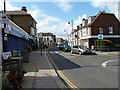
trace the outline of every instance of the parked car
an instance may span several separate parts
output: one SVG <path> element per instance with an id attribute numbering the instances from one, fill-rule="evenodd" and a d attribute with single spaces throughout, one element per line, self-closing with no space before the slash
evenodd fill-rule
<path id="1" fill-rule="evenodd" d="M 63 47 L 63 51 L 67 52 L 65 51 L 71 51 L 71 47 L 69 45 L 65 44 Z"/>
<path id="2" fill-rule="evenodd" d="M 60 50 L 63 50 L 63 46 L 66 44 L 59 44 L 58 47 Z"/>
<path id="3" fill-rule="evenodd" d="M 71 53 L 77 53 L 81 55 L 84 54 L 92 54 L 92 50 L 82 45 L 74 45 L 71 49 Z"/>

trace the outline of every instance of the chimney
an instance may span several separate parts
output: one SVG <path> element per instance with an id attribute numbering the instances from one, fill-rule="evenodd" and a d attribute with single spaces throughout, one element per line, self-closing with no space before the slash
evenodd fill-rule
<path id="1" fill-rule="evenodd" d="M 82 24 L 80 24 L 80 27 L 82 27 Z"/>
<path id="2" fill-rule="evenodd" d="M 25 6 L 23 6 L 21 10 L 22 11 L 28 12 L 27 11 L 27 10 Z"/>
<path id="3" fill-rule="evenodd" d="M 79 26 L 77 26 L 77 31 L 79 28 Z"/>
<path id="4" fill-rule="evenodd" d="M 82 21 L 85 21 L 85 18 L 83 18 Z"/>

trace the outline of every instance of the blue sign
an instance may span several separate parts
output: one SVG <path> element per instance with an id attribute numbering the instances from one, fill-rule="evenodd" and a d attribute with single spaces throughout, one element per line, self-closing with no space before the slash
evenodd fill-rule
<path id="1" fill-rule="evenodd" d="M 99 34 L 98 37 L 98 39 L 103 39 L 103 34 Z"/>

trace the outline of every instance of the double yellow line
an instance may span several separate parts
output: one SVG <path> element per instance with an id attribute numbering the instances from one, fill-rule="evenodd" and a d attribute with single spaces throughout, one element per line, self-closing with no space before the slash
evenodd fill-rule
<path id="1" fill-rule="evenodd" d="M 66 77 L 59 68 L 56 64 L 52 59 L 50 56 L 48 51 L 47 50 L 47 55 L 49 59 L 53 65 L 56 70 L 57 74 L 64 80 L 69 87 L 70 88 L 76 90 L 81 90 L 78 88 L 70 82 L 70 79 L 69 81 L 67 77 L 66 79 Z"/>

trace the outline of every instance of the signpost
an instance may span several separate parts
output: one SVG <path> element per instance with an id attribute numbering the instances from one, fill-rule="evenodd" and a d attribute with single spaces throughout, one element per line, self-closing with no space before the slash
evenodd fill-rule
<path id="1" fill-rule="evenodd" d="M 39 42 L 41 54 L 42 57 L 42 50 L 43 42 L 42 38 L 43 38 L 42 32 L 40 32 L 41 33 L 38 33 Z"/>
<path id="2" fill-rule="evenodd" d="M 98 39 L 100 39 L 100 40 L 100 50 L 102 54 L 102 40 L 101 39 L 103 39 L 103 30 L 100 26 L 99 31 L 100 34 L 98 34 Z"/>

